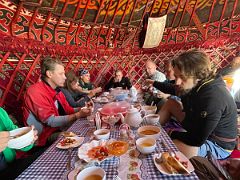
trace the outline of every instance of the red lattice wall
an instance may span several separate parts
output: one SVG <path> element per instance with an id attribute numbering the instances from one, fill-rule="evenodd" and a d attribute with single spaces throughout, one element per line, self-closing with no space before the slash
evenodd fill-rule
<path id="1" fill-rule="evenodd" d="M 35 41 L 20 39 L 4 35 L 0 35 L 0 66 L 1 70 L 0 75 L 0 106 L 4 106 L 9 113 L 14 113 L 18 119 L 20 117 L 20 108 L 21 100 L 26 88 L 30 85 L 36 82 L 39 78 L 39 63 L 40 59 L 48 55 L 59 58 L 65 63 L 66 71 L 73 69 L 76 71 L 82 67 L 89 69 L 92 77 L 91 78 L 95 85 L 103 86 L 111 77 L 114 69 L 122 69 L 125 75 L 129 76 L 132 81 L 132 83 L 138 87 L 142 83 L 145 72 L 144 69 L 144 64 L 146 60 L 150 59 L 156 62 L 160 70 L 162 71 L 164 62 L 175 57 L 187 49 L 195 47 L 204 49 L 210 56 L 214 66 L 218 68 L 222 67 L 229 63 L 239 50 L 239 42 L 240 38 L 238 36 L 234 36 L 226 38 L 219 38 L 218 40 L 201 42 L 189 44 L 190 43 L 165 46 L 160 48 L 154 52 L 148 51 L 143 53 L 138 51 L 138 54 L 121 54 L 121 52 L 112 50 L 104 52 L 104 54 L 75 53 L 72 53 L 78 49 L 72 49 L 72 46 L 65 46 L 49 44 Z"/>

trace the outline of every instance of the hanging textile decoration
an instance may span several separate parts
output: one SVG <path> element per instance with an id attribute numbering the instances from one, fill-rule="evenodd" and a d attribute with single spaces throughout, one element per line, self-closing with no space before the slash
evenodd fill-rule
<path id="1" fill-rule="evenodd" d="M 157 18 L 150 18 L 148 19 L 148 23 L 146 35 L 145 40 L 143 46 L 143 48 L 152 48 L 157 47 L 160 43 L 162 39 L 163 34 L 166 22 L 167 16 L 166 14 L 165 16 L 164 16 Z"/>

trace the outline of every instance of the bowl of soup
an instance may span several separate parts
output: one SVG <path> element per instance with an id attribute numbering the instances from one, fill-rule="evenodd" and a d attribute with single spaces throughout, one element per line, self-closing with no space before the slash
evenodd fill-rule
<path id="1" fill-rule="evenodd" d="M 149 126 L 143 126 L 138 128 L 137 132 L 140 137 L 151 137 L 157 139 L 160 137 L 160 127 L 152 125 L 147 125 Z"/>
<path id="2" fill-rule="evenodd" d="M 142 111 L 146 114 L 145 115 L 151 114 L 155 114 L 157 109 L 157 107 L 156 106 L 152 106 L 146 105 L 141 107 Z"/>
<path id="3" fill-rule="evenodd" d="M 143 154 L 149 154 L 153 152 L 155 150 L 156 146 L 156 140 L 154 138 L 150 137 L 144 137 L 137 139 L 136 144 L 137 149 Z"/>
<path id="4" fill-rule="evenodd" d="M 8 143 L 8 147 L 14 149 L 21 149 L 33 143 L 34 139 L 34 132 L 32 128 L 30 127 L 22 127 L 24 128 L 20 128 L 10 131 L 10 136 L 11 138 Z"/>
<path id="5" fill-rule="evenodd" d="M 110 130 L 108 129 L 99 129 L 95 131 L 94 132 L 94 137 L 95 135 L 96 139 L 101 140 L 105 140 L 109 139 L 110 134 Z"/>
<path id="6" fill-rule="evenodd" d="M 91 166 L 93 167 L 89 167 L 84 169 L 78 174 L 76 179 L 79 180 L 106 180 L 106 172 L 101 167 Z"/>

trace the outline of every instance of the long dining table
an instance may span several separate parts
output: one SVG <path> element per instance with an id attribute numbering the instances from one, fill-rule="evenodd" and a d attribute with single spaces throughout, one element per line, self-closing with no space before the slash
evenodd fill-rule
<path id="1" fill-rule="evenodd" d="M 74 162 L 71 163 L 71 169 L 67 168 L 69 164 L 69 150 L 58 149 L 57 146 L 62 137 L 59 137 L 56 141 L 24 171 L 21 173 L 17 179 L 46 179 L 50 180 L 63 179 L 67 179 L 70 171 L 74 169 Z M 124 176 L 125 178 L 121 178 L 122 180 L 133 179 L 144 179 L 142 180 L 160 179 L 180 180 L 189 179 L 198 179 L 194 171 L 188 175 L 167 175 L 160 172 L 156 167 L 153 160 L 154 153 L 165 152 L 168 150 L 158 142 L 157 144 L 156 151 L 148 155 L 140 155 L 138 161 L 141 162 L 137 170 L 137 177 L 132 176 Z M 86 118 L 81 118 L 73 123 L 66 131 L 73 132 L 79 136 L 84 137 L 83 144 L 88 142 L 92 140 L 93 134 L 94 125 Z M 118 158 L 112 158 L 102 162 L 100 165 L 106 172 L 106 180 L 119 180 L 119 169 L 114 166 L 118 160 Z M 168 135 L 163 128 L 159 124 L 161 130 L 159 141 L 164 141 L 173 151 L 178 151 L 177 147 L 174 144 Z M 111 131 L 110 138 L 119 138 L 119 130 L 117 126 Z M 78 155 L 78 148 L 74 148 L 70 151 L 71 155 L 72 161 L 76 160 Z M 125 168 L 122 173 L 125 174 L 131 173 Z M 132 131 L 136 134 L 136 130 L 136 129 Z M 144 121 L 141 125 L 145 125 Z"/>

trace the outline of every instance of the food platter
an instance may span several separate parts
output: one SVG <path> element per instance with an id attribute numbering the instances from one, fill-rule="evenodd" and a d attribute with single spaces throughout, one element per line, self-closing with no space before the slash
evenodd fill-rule
<path id="1" fill-rule="evenodd" d="M 109 154 L 107 149 L 106 146 L 106 142 L 104 141 L 100 141 L 94 140 L 92 141 L 84 144 L 79 148 L 78 153 L 78 157 L 81 159 L 85 160 L 87 162 L 96 161 L 94 162 L 100 163 L 104 161 L 113 157 L 113 156 Z"/>
<path id="2" fill-rule="evenodd" d="M 179 151 L 175 153 L 177 154 L 176 155 L 179 162 L 184 162 L 187 166 L 186 168 L 190 173 L 194 171 L 194 167 L 193 166 L 186 156 Z M 154 163 L 156 167 L 162 174 L 169 175 L 181 175 L 183 174 L 175 173 L 169 173 L 169 172 L 166 167 L 165 167 L 163 163 L 157 163 L 156 161 L 156 157 L 158 157 L 158 154 L 154 154 L 153 159 Z"/>
<path id="3" fill-rule="evenodd" d="M 60 149 L 65 149 L 74 148 L 80 146 L 84 140 L 84 137 L 81 137 L 75 136 L 73 137 L 67 137 L 63 139 L 62 139 L 57 143 L 56 147 Z"/>

